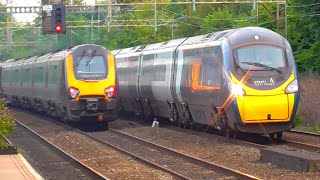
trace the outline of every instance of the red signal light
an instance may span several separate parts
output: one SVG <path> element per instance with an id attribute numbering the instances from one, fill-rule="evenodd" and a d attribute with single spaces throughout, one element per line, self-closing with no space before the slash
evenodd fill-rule
<path id="1" fill-rule="evenodd" d="M 63 32 L 62 31 L 62 26 L 61 25 L 57 25 L 56 28 L 55 28 L 57 33 Z"/>

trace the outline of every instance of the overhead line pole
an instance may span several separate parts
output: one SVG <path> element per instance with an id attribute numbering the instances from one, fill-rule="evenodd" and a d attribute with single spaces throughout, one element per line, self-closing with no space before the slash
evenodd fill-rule
<path id="1" fill-rule="evenodd" d="M 107 22 L 108 32 L 110 32 L 111 25 L 112 11 L 112 0 L 108 0 L 108 5 L 107 18 Z"/>
<path id="2" fill-rule="evenodd" d="M 156 37 L 157 29 L 157 2 L 158 1 L 154 0 L 154 34 Z"/>

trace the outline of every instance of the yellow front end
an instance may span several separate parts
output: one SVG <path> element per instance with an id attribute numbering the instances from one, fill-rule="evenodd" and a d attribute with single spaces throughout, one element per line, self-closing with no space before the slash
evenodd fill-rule
<path id="1" fill-rule="evenodd" d="M 251 123 L 265 123 L 286 122 L 290 121 L 294 106 L 295 96 L 294 94 L 286 94 L 285 91 L 287 87 L 294 79 L 294 74 L 292 73 L 290 77 L 284 84 L 277 88 L 270 90 L 257 90 L 249 87 L 242 84 L 241 86 L 245 92 L 245 96 L 236 96 L 235 99 L 237 103 L 238 108 L 241 119 L 244 124 Z M 240 83 L 232 74 L 232 81 L 236 84 Z"/>
<path id="2" fill-rule="evenodd" d="M 67 79 L 68 84 L 68 88 L 72 88 L 70 87 L 77 88 L 80 92 L 80 94 L 72 101 L 78 101 L 82 97 L 93 97 L 97 96 L 102 97 L 102 96 L 107 100 L 109 99 L 105 92 L 105 89 L 111 86 L 115 86 L 115 65 L 114 58 L 112 54 L 108 54 L 107 56 L 108 66 L 108 74 L 106 79 L 98 80 L 89 80 L 85 81 L 81 80 L 77 80 L 74 74 L 73 62 L 73 58 L 71 54 L 69 54 L 66 59 Z"/>

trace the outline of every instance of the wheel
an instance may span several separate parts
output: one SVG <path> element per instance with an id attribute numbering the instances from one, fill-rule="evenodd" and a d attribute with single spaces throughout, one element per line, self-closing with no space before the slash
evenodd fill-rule
<path id="1" fill-rule="evenodd" d="M 277 140 L 278 142 L 282 142 L 283 133 L 281 132 L 277 132 Z"/>
<path id="2" fill-rule="evenodd" d="M 61 117 L 60 118 L 63 123 L 68 124 L 70 123 L 70 121 L 67 114 L 66 110 L 65 108 L 61 114 Z"/>
<path id="3" fill-rule="evenodd" d="M 272 141 L 275 137 L 275 133 L 269 133 L 269 136 Z"/>
<path id="4" fill-rule="evenodd" d="M 105 130 L 109 130 L 108 121 L 104 122 L 102 124 L 103 126 L 101 127 Z"/>
<path id="5" fill-rule="evenodd" d="M 232 135 L 233 133 L 233 139 L 236 139 L 238 131 L 237 133 L 237 131 L 233 131 Z"/>
<path id="6" fill-rule="evenodd" d="M 225 135 L 228 139 L 229 138 L 231 137 L 231 133 L 230 130 L 226 129 L 225 130 Z"/>
<path id="7" fill-rule="evenodd" d="M 109 123 L 106 119 L 105 117 L 104 120 L 101 122 L 99 122 L 99 127 L 103 130 L 109 130 L 109 128 L 108 123 Z"/>

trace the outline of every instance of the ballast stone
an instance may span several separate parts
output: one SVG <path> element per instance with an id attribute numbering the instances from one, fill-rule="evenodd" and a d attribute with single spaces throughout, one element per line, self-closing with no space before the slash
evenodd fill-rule
<path id="1" fill-rule="evenodd" d="M 260 160 L 263 162 L 270 163 L 278 166 L 284 168 L 302 172 L 320 172 L 320 156 L 318 155 L 304 153 L 296 151 L 290 151 L 285 149 L 272 147 L 267 147 L 269 148 L 264 148 L 260 149 Z"/>

